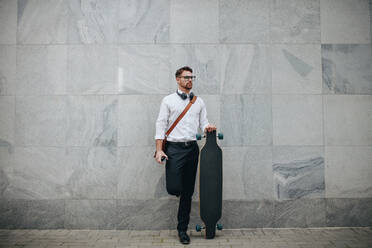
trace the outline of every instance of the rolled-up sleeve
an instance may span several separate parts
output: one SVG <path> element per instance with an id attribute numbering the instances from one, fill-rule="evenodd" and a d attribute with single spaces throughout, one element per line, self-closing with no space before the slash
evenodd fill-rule
<path id="1" fill-rule="evenodd" d="M 208 119 L 207 118 L 207 112 L 206 107 L 204 101 L 201 101 L 201 109 L 199 119 L 199 126 L 201 131 L 204 132 L 205 130 L 205 129 L 209 123 Z"/>
<path id="2" fill-rule="evenodd" d="M 159 114 L 156 123 L 156 130 L 155 139 L 164 139 L 167 126 L 168 126 L 169 113 L 169 109 L 166 103 L 164 98 L 161 103 Z"/>

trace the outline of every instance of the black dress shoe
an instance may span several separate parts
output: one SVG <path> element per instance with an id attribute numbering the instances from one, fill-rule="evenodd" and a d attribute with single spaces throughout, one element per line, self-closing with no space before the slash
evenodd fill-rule
<path id="1" fill-rule="evenodd" d="M 186 232 L 187 231 L 180 231 L 178 234 L 180 242 L 183 244 L 188 244 L 190 243 L 190 239 Z"/>

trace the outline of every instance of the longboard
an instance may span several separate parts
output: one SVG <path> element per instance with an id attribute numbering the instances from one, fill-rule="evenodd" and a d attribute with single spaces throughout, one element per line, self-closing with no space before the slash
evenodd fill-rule
<path id="1" fill-rule="evenodd" d="M 216 225 L 222 214 L 222 183 L 223 179 L 222 172 L 222 150 L 218 145 L 216 139 L 216 130 L 211 132 L 207 132 L 206 137 L 206 141 L 200 153 L 199 176 L 199 198 L 200 216 L 205 225 L 204 228 L 196 224 L 196 230 L 201 232 L 201 229 L 205 229 L 205 236 L 207 239 L 211 239 L 215 237 L 216 228 L 222 231 L 222 225 L 220 224 Z M 217 138 L 222 139 L 223 138 L 223 134 L 219 133 Z M 197 139 L 202 138 L 198 134 Z"/>

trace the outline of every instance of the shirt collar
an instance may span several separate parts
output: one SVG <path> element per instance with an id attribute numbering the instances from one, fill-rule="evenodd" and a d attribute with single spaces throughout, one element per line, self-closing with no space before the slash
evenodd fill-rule
<path id="1" fill-rule="evenodd" d="M 178 89 L 177 88 L 178 93 L 182 94 L 182 93 L 187 95 L 187 97 L 189 97 L 191 93 L 191 90 L 189 94 L 185 93 L 186 92 L 181 91 Z"/>
<path id="2" fill-rule="evenodd" d="M 190 94 L 185 93 L 178 89 L 177 90 L 179 93 L 180 94 L 184 93 L 185 94 L 189 97 Z"/>

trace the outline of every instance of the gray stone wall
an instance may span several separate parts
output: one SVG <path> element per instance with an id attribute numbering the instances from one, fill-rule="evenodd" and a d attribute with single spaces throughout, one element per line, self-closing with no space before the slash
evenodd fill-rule
<path id="1" fill-rule="evenodd" d="M 82 1 L 76 0 L 0 0 L 0 228 L 174 229 L 176 225 L 177 200 L 167 195 L 164 185 L 164 167 L 153 161 L 155 122 L 162 97 L 175 91 L 174 71 L 182 65 L 191 65 L 197 76 L 194 92 L 206 101 L 210 123 L 215 123 L 226 138 L 220 144 L 224 151 L 223 217 L 221 221 L 227 228 L 264 227 L 372 226 L 372 95 L 371 0 L 159 0 L 155 1 L 103 0 Z M 190 227 L 200 222 L 198 215 L 198 195 L 196 189 Z"/>

